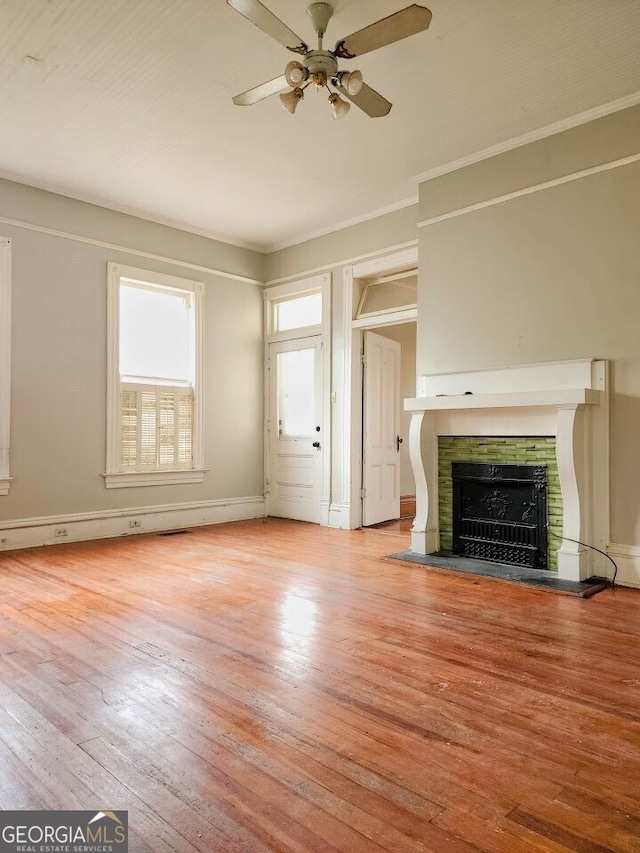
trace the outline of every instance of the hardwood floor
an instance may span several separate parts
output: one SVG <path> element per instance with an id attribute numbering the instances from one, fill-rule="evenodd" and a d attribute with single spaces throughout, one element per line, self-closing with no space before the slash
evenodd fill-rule
<path id="1" fill-rule="evenodd" d="M 130 851 L 242 851 L 299 851 L 502 853 L 629 853 L 640 850 L 640 592 L 622 589 L 608 590 L 587 601 L 520 586 L 382 561 L 378 557 L 407 547 L 407 532 L 337 531 L 275 519 L 199 528 L 184 536 L 148 535 L 0 554 L 0 808 L 129 809 Z"/>

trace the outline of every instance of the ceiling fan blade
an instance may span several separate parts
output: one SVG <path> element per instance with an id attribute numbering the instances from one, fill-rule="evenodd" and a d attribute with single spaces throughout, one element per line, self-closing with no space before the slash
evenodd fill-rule
<path id="1" fill-rule="evenodd" d="M 286 90 L 289 86 L 284 75 L 259 85 L 233 98 L 233 104 L 242 106 L 251 105 L 279 92 Z"/>
<path id="2" fill-rule="evenodd" d="M 333 52 L 340 58 L 350 59 L 395 42 L 422 31 L 428 29 L 432 16 L 431 11 L 424 7 L 414 4 L 398 12 L 376 22 L 338 41 Z"/>
<path id="3" fill-rule="evenodd" d="M 393 105 L 381 95 L 366 84 L 363 83 L 362 87 L 357 95 L 350 95 L 346 89 L 339 85 L 336 88 L 348 99 L 362 110 L 370 117 L 382 117 L 388 115 Z"/>
<path id="4" fill-rule="evenodd" d="M 260 29 L 291 51 L 304 55 L 308 52 L 309 48 L 302 40 L 258 0 L 227 0 L 228 4 Z"/>

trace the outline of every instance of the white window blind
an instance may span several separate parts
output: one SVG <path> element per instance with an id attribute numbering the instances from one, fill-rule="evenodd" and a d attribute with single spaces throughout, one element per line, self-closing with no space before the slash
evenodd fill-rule
<path id="1" fill-rule="evenodd" d="M 120 468 L 122 472 L 133 471 L 178 470 L 193 467 L 193 394 L 191 389 L 164 387 L 131 383 L 121 383 L 120 435 Z"/>

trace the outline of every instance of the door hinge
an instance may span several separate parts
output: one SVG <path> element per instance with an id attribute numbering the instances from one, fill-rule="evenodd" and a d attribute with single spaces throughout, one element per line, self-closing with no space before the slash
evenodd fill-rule
<path id="1" fill-rule="evenodd" d="M 265 483 L 265 496 L 269 494 L 270 492 L 270 484 L 268 478 Z"/>
<path id="2" fill-rule="evenodd" d="M 367 367 L 366 356 L 363 352 L 361 355 L 361 362 L 364 367 Z"/>
<path id="3" fill-rule="evenodd" d="M 366 498 L 366 490 L 365 488 L 361 488 L 360 492 L 360 496 L 362 499 Z"/>

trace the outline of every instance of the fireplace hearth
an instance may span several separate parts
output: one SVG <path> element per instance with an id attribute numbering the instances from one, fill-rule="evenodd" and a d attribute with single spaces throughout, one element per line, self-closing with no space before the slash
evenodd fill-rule
<path id="1" fill-rule="evenodd" d="M 470 558 L 538 569 L 548 569 L 547 554 L 547 468 L 542 465 L 521 465 L 466 462 L 453 462 L 452 467 L 453 491 L 453 553 Z"/>

